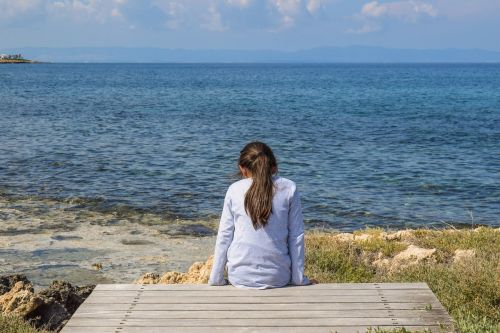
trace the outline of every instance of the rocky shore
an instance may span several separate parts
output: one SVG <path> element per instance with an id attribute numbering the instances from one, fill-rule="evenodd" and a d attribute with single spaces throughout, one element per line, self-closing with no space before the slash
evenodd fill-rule
<path id="1" fill-rule="evenodd" d="M 500 327 L 498 303 L 500 299 L 500 293 L 497 287 L 500 282 L 500 228 L 480 227 L 471 229 L 445 229 L 441 230 L 417 229 L 390 231 L 379 229 L 358 230 L 352 233 L 326 232 L 306 232 L 306 275 L 318 279 L 320 283 L 339 282 L 408 282 L 425 281 L 455 320 L 456 327 L 462 332 L 491 332 Z M 8 315 L 21 317 L 35 327 L 58 331 L 93 289 L 93 285 L 78 287 L 63 281 L 55 281 L 47 288 L 35 292 L 32 283 L 24 275 L 9 275 L 0 277 L 0 317 Z M 214 259 L 210 255 L 206 261 L 195 262 L 185 271 L 152 271 L 141 275 L 132 282 L 140 284 L 158 284 L 207 283 Z M 26 331 L 10 331 L 16 333 Z"/>
<path id="2" fill-rule="evenodd" d="M 71 316 L 90 294 L 95 286 L 91 285 L 80 287 L 74 286 L 67 282 L 63 281 L 54 281 L 49 287 L 38 292 L 35 292 L 32 284 L 24 275 L 8 275 L 0 277 L 0 314 L 20 317 L 36 328 L 41 328 L 58 331 L 60 330 Z"/>

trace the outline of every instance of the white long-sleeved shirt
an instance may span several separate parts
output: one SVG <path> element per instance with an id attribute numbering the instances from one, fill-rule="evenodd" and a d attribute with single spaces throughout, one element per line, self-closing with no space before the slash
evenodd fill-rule
<path id="1" fill-rule="evenodd" d="M 227 191 L 221 216 L 216 242 L 213 266 L 208 283 L 212 285 L 225 285 L 224 272 L 227 263 L 229 283 L 236 287 L 262 289 L 280 287 L 290 284 L 297 285 L 306 285 L 311 283 L 304 273 L 304 226 L 299 192 L 294 182 L 282 177 L 274 176 L 275 191 L 273 196 L 272 211 L 266 226 L 255 230 L 250 217 L 246 213 L 244 205 L 245 194 L 252 183 L 252 178 L 246 178 L 232 184 Z"/>

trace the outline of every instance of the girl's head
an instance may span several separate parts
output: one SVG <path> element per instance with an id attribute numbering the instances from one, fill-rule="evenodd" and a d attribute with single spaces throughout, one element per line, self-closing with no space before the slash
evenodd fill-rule
<path id="1" fill-rule="evenodd" d="M 267 224 L 270 215 L 272 211 L 272 204 L 274 189 L 272 177 L 277 171 L 277 164 L 276 159 L 270 147 L 261 142 L 251 142 L 244 147 L 241 151 L 238 163 L 241 176 L 252 178 L 252 183 L 245 196 L 245 209 L 252 221 L 254 228 L 257 229 Z"/>

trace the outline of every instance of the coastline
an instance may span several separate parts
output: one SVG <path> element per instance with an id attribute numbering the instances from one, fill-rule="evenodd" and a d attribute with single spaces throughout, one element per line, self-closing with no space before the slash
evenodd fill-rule
<path id="1" fill-rule="evenodd" d="M 498 264 L 500 257 L 500 228 L 486 227 L 460 229 L 452 228 L 438 230 L 434 229 L 406 229 L 389 231 L 379 228 L 372 228 L 357 230 L 351 233 L 311 231 L 306 232 L 306 275 L 318 279 L 320 283 L 365 282 L 426 282 L 453 318 L 457 329 L 463 332 L 492 332 L 500 327 L 500 309 L 496 306 L 500 296 L 497 286 L 500 281 L 500 272 Z M 0 317 L 14 315 L 27 319 L 40 311 L 32 300 L 39 299 L 39 304 L 45 304 L 44 311 L 52 312 L 55 305 L 54 300 L 47 299 L 47 295 L 72 295 L 82 302 L 92 289 L 94 284 L 82 279 L 83 284 L 79 287 L 63 282 L 54 281 L 49 288 L 37 290 L 32 286 L 33 281 L 21 276 L 1 276 L 0 281 L 4 282 L 3 290 L 0 290 Z M 145 284 L 207 283 L 212 263 L 211 250 L 199 248 L 193 252 L 202 260 L 191 264 L 188 269 L 166 271 L 157 267 L 144 274 L 138 275 L 125 282 Z M 71 314 L 71 309 L 66 309 L 66 315 L 59 317 L 59 321 L 50 323 L 52 329 L 58 329 Z M 47 327 L 47 321 L 30 321 L 38 327 Z M 17 307 L 6 309 L 6 304 L 15 298 Z M 214 242 L 214 236 L 204 238 L 210 243 Z M 130 271 L 137 272 L 131 267 L 127 266 Z M 11 281 L 24 281 L 16 284 Z M 194 241 L 194 237 L 187 241 Z"/>
<path id="2" fill-rule="evenodd" d="M 42 63 L 40 62 L 31 60 L 23 59 L 0 59 L 0 64 L 25 64 L 23 63 L 33 64 Z"/>

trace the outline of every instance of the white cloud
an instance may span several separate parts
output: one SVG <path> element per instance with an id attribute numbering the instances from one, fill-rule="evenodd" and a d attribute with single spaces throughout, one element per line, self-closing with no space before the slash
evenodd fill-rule
<path id="1" fill-rule="evenodd" d="M 16 1 L 8 0 L 0 0 L 0 18 L 9 18 L 35 10 L 39 6 L 41 2 L 40 0 L 14 0 Z"/>
<path id="2" fill-rule="evenodd" d="M 435 17 L 439 14 L 437 10 L 431 3 L 417 0 L 400 0 L 389 2 L 371 1 L 363 5 L 359 13 L 355 14 L 352 19 L 359 22 L 360 27 L 346 30 L 347 33 L 365 34 L 381 30 L 383 26 L 382 22 L 388 19 L 392 19 L 415 23 L 420 17 Z"/>
<path id="3" fill-rule="evenodd" d="M 437 12 L 433 5 L 425 2 L 409 0 L 410 1 L 397 1 L 385 3 L 381 3 L 378 1 L 372 1 L 363 5 L 360 15 L 364 17 L 375 18 L 390 17 L 407 20 L 414 21 L 421 16 L 425 16 L 436 17 Z"/>
<path id="4" fill-rule="evenodd" d="M 215 31 L 223 31 L 233 29 L 243 30 L 247 29 L 267 31 L 277 31 L 304 24 L 308 24 L 314 20 L 321 18 L 326 3 L 337 0 L 0 0 L 0 18 L 14 19 L 18 16 L 21 21 L 26 13 L 32 13 L 45 18 L 57 18 L 77 22 L 95 21 L 103 24 L 110 21 L 125 22 L 138 28 L 143 24 L 148 26 L 147 15 L 151 15 L 156 23 L 173 30 L 200 28 L 204 30 Z"/>

